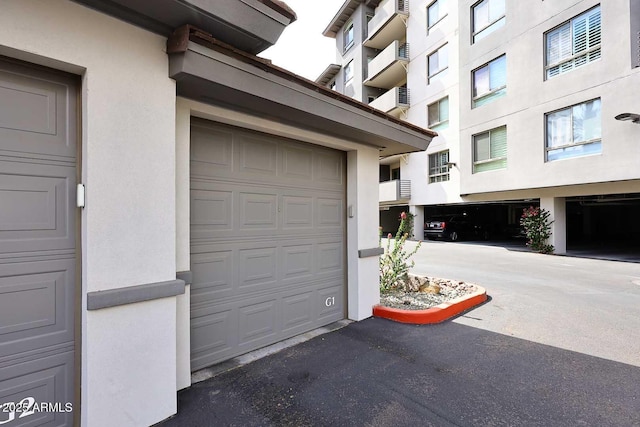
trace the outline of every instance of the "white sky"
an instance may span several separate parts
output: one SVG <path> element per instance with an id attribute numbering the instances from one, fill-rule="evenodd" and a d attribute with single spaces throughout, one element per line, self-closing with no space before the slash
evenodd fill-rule
<path id="1" fill-rule="evenodd" d="M 336 62 L 336 48 L 335 39 L 323 36 L 322 33 L 345 0 L 324 0 L 320 1 L 304 0 L 285 0 L 286 4 L 290 6 L 297 14 L 297 20 L 286 28 L 275 45 L 261 53 L 260 57 L 271 59 L 274 64 L 307 78 L 314 81 L 328 65 Z"/>

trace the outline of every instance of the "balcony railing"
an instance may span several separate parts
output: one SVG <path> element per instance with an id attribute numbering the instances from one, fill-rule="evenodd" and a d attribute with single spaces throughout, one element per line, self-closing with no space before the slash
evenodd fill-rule
<path id="1" fill-rule="evenodd" d="M 378 49 L 382 49 L 386 46 L 393 40 L 403 39 L 406 34 L 406 25 L 405 23 L 409 13 L 409 0 L 383 0 L 375 10 L 375 16 L 368 22 L 367 31 L 368 36 L 364 43 L 366 46 Z"/>
<path id="2" fill-rule="evenodd" d="M 398 104 L 402 105 L 406 105 L 408 107 L 410 103 L 409 96 L 409 89 L 405 87 L 399 87 L 398 90 L 398 94 L 397 98 L 398 100 Z"/>
<path id="3" fill-rule="evenodd" d="M 379 185 L 379 202 L 394 202 L 402 200 L 407 200 L 411 198 L 411 180 L 393 180 L 391 181 L 381 182 Z"/>
<path id="4" fill-rule="evenodd" d="M 400 116 L 401 112 L 409 108 L 410 104 L 409 90 L 404 87 L 395 87 L 378 97 L 369 104 L 371 106 L 382 111 L 398 117 Z"/>
<path id="5" fill-rule="evenodd" d="M 409 60 L 409 47 L 408 43 L 402 43 L 394 41 L 368 63 L 364 85 L 380 88 L 389 89 L 402 83 L 406 78 L 406 65 Z"/>
<path id="6" fill-rule="evenodd" d="M 402 43 L 398 48 L 398 56 L 399 58 L 408 60 L 409 58 L 409 43 Z"/>

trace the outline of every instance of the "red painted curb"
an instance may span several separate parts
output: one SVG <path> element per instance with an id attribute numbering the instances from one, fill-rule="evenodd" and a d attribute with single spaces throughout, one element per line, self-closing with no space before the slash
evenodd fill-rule
<path id="1" fill-rule="evenodd" d="M 477 291 L 471 294 L 425 310 L 406 310 L 390 308 L 379 305 L 373 306 L 373 316 L 384 318 L 402 323 L 421 324 L 432 324 L 439 323 L 478 305 L 487 300 L 486 290 L 479 286 Z"/>

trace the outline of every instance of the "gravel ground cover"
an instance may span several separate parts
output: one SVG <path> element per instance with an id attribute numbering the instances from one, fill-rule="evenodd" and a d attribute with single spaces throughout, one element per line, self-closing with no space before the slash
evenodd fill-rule
<path id="1" fill-rule="evenodd" d="M 407 291 L 403 289 L 395 289 L 381 293 L 380 300 L 380 304 L 386 307 L 409 310 L 424 310 L 452 300 L 472 293 L 478 289 L 475 284 L 465 282 L 447 279 L 428 277 L 413 276 L 409 279 L 421 283 L 413 288 L 419 288 L 414 291 Z"/>

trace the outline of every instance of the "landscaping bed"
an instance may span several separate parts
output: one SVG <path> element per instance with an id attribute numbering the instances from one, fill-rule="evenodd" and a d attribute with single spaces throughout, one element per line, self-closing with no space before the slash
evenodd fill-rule
<path id="1" fill-rule="evenodd" d="M 487 297 L 485 289 L 475 284 L 445 279 L 416 276 L 409 275 L 408 282 L 399 289 L 392 289 L 381 293 L 380 304 L 374 307 L 373 313 L 375 317 L 380 317 L 404 323 L 425 324 L 439 323 L 474 307 L 486 301 Z"/>

